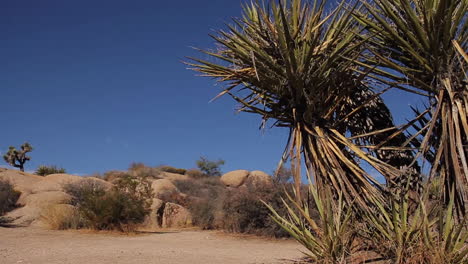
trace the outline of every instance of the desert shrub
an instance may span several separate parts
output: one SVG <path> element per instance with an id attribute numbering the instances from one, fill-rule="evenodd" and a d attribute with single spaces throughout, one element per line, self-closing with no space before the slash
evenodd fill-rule
<path id="1" fill-rule="evenodd" d="M 142 223 L 145 217 L 150 212 L 151 200 L 153 196 L 150 182 L 145 178 L 139 178 L 128 174 L 118 178 L 114 183 L 115 186 L 107 192 L 104 187 L 94 182 L 69 184 L 65 187 L 65 191 L 74 197 L 72 201 L 77 207 L 87 226 L 97 230 L 116 230 L 128 232 L 134 230 L 137 224 Z"/>
<path id="2" fill-rule="evenodd" d="M 131 175 L 135 177 L 142 178 L 150 178 L 159 179 L 162 171 L 159 167 L 153 168 L 155 167 L 149 167 L 142 163 L 133 163 L 129 165 L 128 173 Z M 127 174 L 124 171 L 123 174 Z"/>
<path id="3" fill-rule="evenodd" d="M 185 205 L 191 212 L 194 225 L 198 226 L 203 229 L 212 229 L 223 228 L 216 223 L 216 216 L 222 214 L 222 205 L 226 191 L 226 189 L 217 177 L 203 177 L 203 178 L 184 180 L 178 180 L 173 182 L 181 192 L 186 194 L 191 198 L 186 200 Z"/>
<path id="4" fill-rule="evenodd" d="M 113 182 L 116 179 L 126 174 L 127 173 L 123 171 L 113 170 L 112 171 L 108 171 L 103 173 L 102 175 L 98 174 L 92 175 L 90 176 L 93 176 L 97 178 L 100 178 L 104 180 L 109 182 Z"/>
<path id="5" fill-rule="evenodd" d="M 209 175 L 207 175 L 203 172 L 201 170 L 195 169 L 190 169 L 185 172 L 185 176 L 186 175 L 190 177 L 195 179 L 202 178 L 207 176 Z"/>
<path id="6" fill-rule="evenodd" d="M 47 224 L 50 229 L 54 230 L 77 229 L 83 227 L 85 223 L 83 218 L 79 212 L 74 206 L 70 205 L 62 204 L 54 205 L 47 208 L 41 212 L 41 220 L 46 224 Z"/>
<path id="7" fill-rule="evenodd" d="M 200 159 L 196 161 L 196 164 L 199 169 L 204 173 L 209 176 L 221 176 L 221 173 L 220 166 L 225 164 L 225 160 L 211 161 L 204 157 L 200 157 Z"/>
<path id="8" fill-rule="evenodd" d="M 173 166 L 160 166 L 159 169 L 164 172 L 166 172 L 178 174 L 184 175 L 187 171 L 186 169 L 171 167 Z"/>
<path id="9" fill-rule="evenodd" d="M 46 176 L 52 174 L 62 173 L 66 173 L 66 170 L 63 168 L 58 168 L 58 167 L 54 165 L 50 166 L 44 165 L 40 165 L 35 172 L 36 175 L 42 176 Z"/>
<path id="10" fill-rule="evenodd" d="M 293 174 L 290 168 L 282 167 L 274 171 L 272 175 L 274 175 L 273 180 L 276 184 L 285 184 L 291 182 L 292 178 L 293 178 Z"/>
<path id="11" fill-rule="evenodd" d="M 4 180 L 0 180 L 0 216 L 13 209 L 16 207 L 16 203 L 21 193 L 20 192 L 15 190 L 12 184 L 8 181 Z"/>
<path id="12" fill-rule="evenodd" d="M 191 212 L 194 224 L 204 229 L 223 229 L 230 232 L 243 233 L 247 233 L 266 236 L 281 237 L 289 235 L 284 231 L 271 219 L 269 210 L 260 200 L 267 201 L 283 213 L 285 209 L 281 202 L 281 196 L 284 192 L 272 186 L 258 186 L 250 185 L 239 188 L 228 190 L 222 183 L 218 177 L 205 177 L 197 179 L 173 181 L 179 190 L 192 198 L 185 201 L 186 205 Z"/>
<path id="13" fill-rule="evenodd" d="M 229 191 L 223 203 L 223 220 L 222 224 L 223 228 L 231 232 L 248 233 L 267 236 L 282 237 L 288 236 L 288 233 L 281 228 L 270 216 L 270 212 L 269 210 L 262 201 L 263 201 L 282 213 L 286 213 L 286 210 L 280 198 L 285 194 L 281 191 L 271 186 L 253 187 L 255 186 L 247 186 L 247 188 L 234 189 Z"/>

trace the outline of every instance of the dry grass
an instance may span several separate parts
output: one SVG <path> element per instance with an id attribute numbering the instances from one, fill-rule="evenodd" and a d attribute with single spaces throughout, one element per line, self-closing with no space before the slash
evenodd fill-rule
<path id="1" fill-rule="evenodd" d="M 41 217 L 42 222 L 46 224 L 50 229 L 54 230 L 77 229 L 84 226 L 84 221 L 78 211 L 74 206 L 70 205 L 62 204 L 54 205 L 47 208 L 42 212 Z"/>

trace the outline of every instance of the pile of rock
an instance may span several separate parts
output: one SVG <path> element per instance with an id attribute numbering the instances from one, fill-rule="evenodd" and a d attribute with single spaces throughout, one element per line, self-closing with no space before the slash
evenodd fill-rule
<path id="1" fill-rule="evenodd" d="M 64 191 L 64 186 L 71 183 L 77 183 L 83 181 L 96 181 L 108 189 L 112 188 L 113 184 L 98 178 L 90 177 L 83 177 L 66 174 L 54 174 L 44 177 L 14 170 L 0 169 L 0 179 L 4 179 L 10 181 L 21 194 L 18 203 L 19 207 L 5 215 L 13 220 L 12 224 L 17 225 L 24 226 L 40 224 L 41 212 L 56 205 L 73 209 L 71 203 L 72 197 Z M 174 185 L 174 181 L 191 180 L 189 176 L 166 172 L 162 172 L 157 179 L 152 179 L 152 185 L 154 196 L 151 208 L 151 212 L 143 224 L 143 228 L 149 229 L 160 228 L 174 228 L 187 227 L 192 225 L 192 217 L 189 210 L 181 205 L 173 202 L 165 202 L 167 197 L 178 198 L 174 200 L 185 200 L 194 199 L 194 197 L 189 197 L 183 193 Z M 251 184 L 256 186 L 273 184 L 271 178 L 266 172 L 258 171 L 236 170 L 224 174 L 220 179 L 223 184 L 228 188 L 242 188 Z"/>

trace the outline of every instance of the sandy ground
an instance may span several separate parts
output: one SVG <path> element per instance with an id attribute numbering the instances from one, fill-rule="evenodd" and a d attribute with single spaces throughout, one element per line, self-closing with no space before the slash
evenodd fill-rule
<path id="1" fill-rule="evenodd" d="M 300 247 L 296 242 L 289 240 L 271 240 L 255 238 L 248 236 L 234 236 L 218 232 L 190 230 L 149 233 L 128 236 L 124 235 L 98 233 L 98 234 L 81 231 L 52 231 L 33 227 L 23 228 L 0 228 L 0 263 L 5 264 L 15 263 L 30 264 L 114 264 L 133 263 L 143 264 L 150 263 L 173 264 L 177 263 L 204 264 L 256 264 L 291 263 L 301 258 Z"/>

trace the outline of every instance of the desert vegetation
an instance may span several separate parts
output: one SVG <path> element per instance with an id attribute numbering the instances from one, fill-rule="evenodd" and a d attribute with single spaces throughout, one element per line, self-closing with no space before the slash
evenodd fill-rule
<path id="1" fill-rule="evenodd" d="M 4 180 L 0 180 L 0 217 L 9 211 L 16 207 L 16 203 L 21 193 L 15 190 L 12 184 L 8 181 Z"/>
<path id="2" fill-rule="evenodd" d="M 285 1 L 252 2 L 244 5 L 242 16 L 212 36 L 216 43 L 216 50 L 201 50 L 204 59 L 192 58 L 187 64 L 202 75 L 215 78 L 225 87 L 218 96 L 228 95 L 241 105 L 240 111 L 261 115 L 264 124 L 273 119 L 273 126 L 289 128 L 290 133 L 282 161 L 291 160 L 295 187 L 293 195 L 287 195 L 284 201 L 286 215 L 269 205 L 275 221 L 307 248 L 309 257 L 320 263 L 349 263 L 360 251 L 371 252 L 377 256 L 369 261 L 387 261 L 394 263 L 464 263 L 468 260 L 467 228 L 468 160 L 467 85 L 468 47 L 467 16 L 468 4 L 466 0 L 441 1 L 421 0 L 342 1 L 329 11 L 330 1 L 285 0 Z M 415 115 L 405 124 L 395 124 L 390 110 L 381 97 L 393 90 L 416 95 L 426 104 L 423 109 L 413 106 L 408 110 Z M 305 164 L 310 189 L 319 218 L 311 217 L 309 204 L 303 202 L 301 168 Z M 369 166 L 385 178 L 385 184 L 380 183 L 367 171 Z M 425 178 L 428 182 L 437 181 L 438 185 L 424 184 Z"/>
<path id="3" fill-rule="evenodd" d="M 221 182 L 219 178 L 206 176 L 206 177 L 187 180 L 178 180 L 174 182 L 178 189 L 185 194 L 189 195 L 191 198 L 184 201 L 174 201 L 182 204 L 188 208 L 193 216 L 193 224 L 203 229 L 217 229 L 237 233 L 245 233 L 273 237 L 285 237 L 290 235 L 276 224 L 270 216 L 268 208 L 264 206 L 263 202 L 266 202 L 279 211 L 286 212 L 281 197 L 285 195 L 285 189 L 270 185 L 256 185 L 247 183 L 240 188 L 228 188 Z"/>
<path id="4" fill-rule="evenodd" d="M 35 174 L 41 176 L 46 176 L 52 174 L 62 173 L 66 173 L 66 171 L 64 168 L 60 168 L 54 165 L 46 166 L 48 165 L 41 165 L 36 169 Z"/>
<path id="5" fill-rule="evenodd" d="M 196 161 L 196 164 L 200 171 L 204 173 L 209 176 L 221 176 L 221 171 L 220 166 L 224 165 L 225 161 L 220 159 L 216 161 L 214 161 L 210 160 L 205 157 L 200 157 L 200 159 Z"/>
<path id="6" fill-rule="evenodd" d="M 197 169 L 184 169 L 166 165 L 151 167 L 141 163 L 132 163 L 127 171 L 111 171 L 85 179 L 68 175 L 53 175 L 66 172 L 54 166 L 41 166 L 30 180 L 39 186 L 24 188 L 24 212 L 40 212 L 40 219 L 53 229 L 72 229 L 85 228 L 131 232 L 141 228 L 164 228 L 198 226 L 203 229 L 219 229 L 231 232 L 293 238 L 302 245 L 310 263 L 392 263 L 463 264 L 468 262 L 468 113 L 468 0 L 357 0 L 336 2 L 324 0 L 268 0 L 244 3 L 242 14 L 223 29 L 212 34 L 216 49 L 199 50 L 202 58 L 189 58 L 187 64 L 202 76 L 214 78 L 223 88 L 216 97 L 229 96 L 240 105 L 239 111 L 260 115 L 263 127 L 288 127 L 289 135 L 284 152 L 272 176 L 260 171 L 237 170 L 223 174 L 221 170 L 224 160 L 212 160 L 202 157 L 196 162 Z M 419 98 L 423 105 L 412 105 L 407 110 L 409 120 L 397 125 L 384 96 L 394 91 Z M 2 180 L 0 184 L 0 216 L 16 208 L 20 194 L 11 182 Z M 27 142 L 18 150 L 12 146 L 3 157 L 7 163 L 23 171 L 33 147 Z M 37 218 L 18 212 L 31 223 Z M 33 199 L 44 202 L 54 202 L 47 207 Z"/>
<path id="7" fill-rule="evenodd" d="M 72 183 L 65 186 L 65 191 L 72 196 L 72 204 L 77 208 L 77 213 L 72 214 L 76 220 L 72 220 L 77 224 L 73 226 L 77 228 L 81 226 L 87 227 L 98 230 L 115 230 L 127 232 L 134 231 L 137 225 L 143 222 L 149 211 L 151 205 L 152 191 L 149 181 L 145 178 L 132 176 L 128 174 L 125 174 L 114 181 L 114 186 L 110 189 L 106 188 L 107 186 L 95 181 L 91 181 Z M 63 220 L 67 223 L 70 222 L 69 215 Z"/>
<path id="8" fill-rule="evenodd" d="M 32 151 L 33 147 L 27 142 L 25 142 L 25 143 L 21 145 L 21 150 L 17 150 L 14 146 L 10 146 L 8 151 L 3 157 L 5 161 L 6 162 L 10 165 L 16 168 L 18 168 L 22 171 L 24 171 L 24 164 L 31 159 L 30 157 L 26 155 L 27 153 Z"/>

